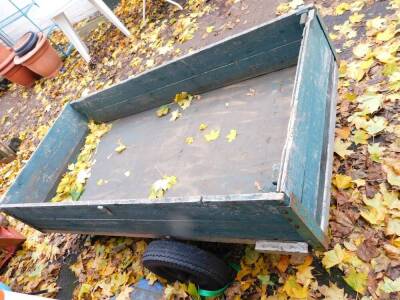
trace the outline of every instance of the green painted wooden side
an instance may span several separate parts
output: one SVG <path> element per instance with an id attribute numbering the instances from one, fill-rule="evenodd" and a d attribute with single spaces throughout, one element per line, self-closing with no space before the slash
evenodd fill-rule
<path id="1" fill-rule="evenodd" d="M 99 234 L 103 233 L 120 235 L 127 234 L 162 236 L 199 240 L 222 239 L 241 239 L 246 240 L 275 239 L 293 241 L 304 241 L 290 223 L 286 222 L 279 209 L 286 206 L 284 201 L 268 199 L 261 194 L 253 195 L 234 195 L 234 199 L 229 200 L 229 196 L 218 196 L 196 197 L 177 199 L 164 199 L 159 201 L 143 200 L 103 201 L 103 203 L 90 202 L 61 203 L 54 205 L 36 205 L 21 207 L 9 207 L 3 208 L 7 213 L 25 221 L 34 227 L 48 231 L 86 232 Z M 102 205 L 100 210 L 97 205 Z"/>
<path id="2" fill-rule="evenodd" d="M 68 104 L 58 118 L 36 150 L 2 200 L 1 204 L 10 203 L 35 203 L 47 201 L 54 193 L 60 179 L 64 173 L 68 164 L 74 160 L 82 144 L 87 133 L 87 120 L 84 116 L 77 112 Z"/>
<path id="3" fill-rule="evenodd" d="M 300 208 L 295 210 L 302 213 L 298 217 L 308 219 L 309 227 L 314 235 L 318 236 L 321 217 L 317 214 L 321 212 L 321 203 L 323 199 L 323 193 L 326 165 L 328 155 L 327 150 L 327 143 L 329 134 L 332 129 L 330 123 L 330 115 L 335 113 L 331 108 L 331 102 L 335 100 L 332 93 L 332 88 L 337 79 L 333 77 L 335 65 L 335 58 L 321 26 L 319 18 L 311 11 L 305 33 L 298 68 L 294 98 L 293 124 L 292 125 L 291 140 L 287 147 L 286 167 L 283 171 L 281 185 L 279 189 L 297 200 L 296 205 Z"/>
<path id="4" fill-rule="evenodd" d="M 196 52 L 143 73 L 100 92 L 93 94 L 73 103 L 73 107 L 95 121 L 104 122 L 114 120 L 169 103 L 177 92 L 186 91 L 195 94 L 202 93 L 246 79 L 288 67 L 296 64 L 301 42 L 304 25 L 300 25 L 300 15 L 292 14 L 292 15 L 264 24 L 245 32 L 209 46 Z"/>

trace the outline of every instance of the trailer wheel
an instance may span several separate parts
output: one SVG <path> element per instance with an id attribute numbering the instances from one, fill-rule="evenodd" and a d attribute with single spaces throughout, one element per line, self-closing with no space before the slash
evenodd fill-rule
<path id="1" fill-rule="evenodd" d="M 212 254 L 208 252 L 191 245 L 174 241 L 158 240 L 150 243 L 145 252 L 143 258 L 143 265 L 148 269 L 159 276 L 164 278 L 169 281 L 191 282 L 197 285 L 202 289 L 209 290 L 217 290 L 222 288 L 232 281 L 235 272 L 224 262 Z"/>

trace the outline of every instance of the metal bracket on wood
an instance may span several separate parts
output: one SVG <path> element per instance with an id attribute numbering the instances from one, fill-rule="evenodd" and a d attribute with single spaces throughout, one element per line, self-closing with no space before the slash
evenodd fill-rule
<path id="1" fill-rule="evenodd" d="M 309 252 L 308 248 L 309 248 L 307 243 L 301 242 L 292 242 L 276 241 L 272 241 L 264 240 L 262 241 L 256 241 L 255 250 L 259 252 L 271 254 L 277 254 L 288 255 L 297 254 L 307 255 Z"/>
<path id="2" fill-rule="evenodd" d="M 300 18 L 300 25 L 302 25 L 306 24 L 308 15 L 308 13 L 303 13 Z"/>
<path id="3" fill-rule="evenodd" d="M 98 208 L 97 209 L 101 211 L 105 212 L 110 215 L 113 215 L 112 211 L 108 208 L 104 206 L 100 205 L 96 207 Z"/>

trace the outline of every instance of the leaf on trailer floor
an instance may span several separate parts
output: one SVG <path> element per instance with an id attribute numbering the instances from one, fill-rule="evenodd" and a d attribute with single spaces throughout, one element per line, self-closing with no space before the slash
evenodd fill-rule
<path id="1" fill-rule="evenodd" d="M 177 182 L 177 177 L 175 176 L 169 176 L 165 175 L 167 176 L 163 176 L 163 178 L 158 180 L 153 183 L 150 189 L 149 199 L 158 199 L 164 197 L 166 191 L 173 187 Z"/>
<path id="2" fill-rule="evenodd" d="M 236 139 L 237 135 L 237 131 L 235 129 L 231 129 L 229 133 L 226 137 L 228 142 L 230 143 Z"/>
<path id="3" fill-rule="evenodd" d="M 121 153 L 127 149 L 127 148 L 119 139 L 118 144 L 118 145 L 115 149 L 115 150 L 117 153 Z"/>
<path id="4" fill-rule="evenodd" d="M 220 130 L 211 130 L 210 132 L 204 135 L 205 140 L 208 142 L 214 141 L 219 138 L 220 132 Z"/>
<path id="5" fill-rule="evenodd" d="M 171 112 L 170 122 L 175 121 L 183 114 L 180 113 L 178 109 Z"/>
<path id="6" fill-rule="evenodd" d="M 161 106 L 156 112 L 157 117 L 162 117 L 168 114 L 170 110 L 170 108 L 168 106 L 164 105 L 165 106 Z"/>

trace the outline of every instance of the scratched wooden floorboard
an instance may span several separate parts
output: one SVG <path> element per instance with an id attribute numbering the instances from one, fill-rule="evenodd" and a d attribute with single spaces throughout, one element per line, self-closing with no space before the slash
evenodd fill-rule
<path id="1" fill-rule="evenodd" d="M 292 67 L 201 95 L 201 99 L 193 101 L 192 106 L 183 112 L 183 116 L 174 122 L 169 122 L 169 116 L 157 118 L 153 110 L 115 121 L 112 130 L 102 139 L 95 156 L 95 165 L 81 200 L 130 199 L 146 198 L 152 183 L 164 175 L 177 175 L 178 183 L 168 192 L 169 196 L 215 195 L 249 193 L 257 192 L 255 185 L 256 180 L 267 191 L 273 191 L 277 187 L 272 183 L 277 180 L 283 146 L 286 136 L 293 82 L 296 68 Z M 201 122 L 209 125 L 205 133 L 213 129 L 221 130 L 219 139 L 213 142 L 206 142 L 198 128 Z M 238 135 L 235 141 L 228 143 L 226 137 L 231 129 L 237 130 Z M 127 150 L 119 155 L 114 151 L 119 140 L 127 146 Z M 192 135 L 195 139 L 192 145 L 185 144 L 185 138 Z M 99 179 L 108 180 L 107 184 L 100 186 L 96 184 Z M 255 89 L 255 96 L 247 95 L 250 89 Z M 132 174 L 128 177 L 123 174 L 128 171 Z"/>

